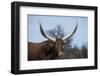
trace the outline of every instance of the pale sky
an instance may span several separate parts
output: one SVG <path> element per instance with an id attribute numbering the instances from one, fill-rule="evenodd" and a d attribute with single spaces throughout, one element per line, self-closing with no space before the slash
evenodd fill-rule
<path id="1" fill-rule="evenodd" d="M 59 24 L 63 27 L 64 31 L 66 34 L 72 31 L 76 24 L 76 21 L 78 21 L 78 26 L 77 30 L 73 36 L 72 46 L 76 46 L 80 47 L 84 44 L 88 42 L 88 17 L 71 16 L 52 16 L 38 15 L 29 15 L 27 16 L 28 24 L 27 23 L 28 31 L 28 41 L 33 42 L 39 43 L 40 42 L 47 40 L 47 39 L 43 37 L 41 33 L 40 32 L 39 23 L 40 21 L 45 32 L 46 31 L 54 28 Z"/>

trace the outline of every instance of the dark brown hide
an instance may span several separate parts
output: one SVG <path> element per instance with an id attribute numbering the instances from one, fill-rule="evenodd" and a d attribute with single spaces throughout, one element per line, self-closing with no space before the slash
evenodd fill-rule
<path id="1" fill-rule="evenodd" d="M 64 43 L 62 39 L 61 38 L 57 38 L 59 39 L 56 39 L 55 44 L 55 51 L 56 49 L 58 53 L 58 57 L 64 56 L 64 52 L 63 49 Z"/>
<path id="2" fill-rule="evenodd" d="M 57 57 L 57 52 L 54 48 L 54 46 L 50 46 L 50 42 L 48 41 L 43 41 L 45 42 L 38 43 L 34 43 L 28 42 L 28 60 L 44 60 L 53 59 Z"/>

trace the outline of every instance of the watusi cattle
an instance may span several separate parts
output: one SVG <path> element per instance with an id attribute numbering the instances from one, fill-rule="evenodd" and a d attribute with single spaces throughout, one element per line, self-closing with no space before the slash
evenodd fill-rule
<path id="1" fill-rule="evenodd" d="M 43 36 L 47 39 L 49 39 L 40 43 L 36 43 L 28 42 L 28 58 L 29 62 L 31 60 L 44 60 L 57 59 L 55 58 L 64 56 L 64 52 L 63 47 L 65 43 L 66 43 L 68 38 L 70 37 L 76 32 L 78 24 L 76 25 L 72 32 L 67 35 L 67 36 L 60 38 L 54 38 L 45 33 L 41 25 L 40 23 L 40 31 Z"/>

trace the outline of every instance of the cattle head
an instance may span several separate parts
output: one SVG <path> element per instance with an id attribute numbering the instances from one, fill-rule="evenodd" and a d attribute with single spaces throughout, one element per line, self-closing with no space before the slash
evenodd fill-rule
<path id="1" fill-rule="evenodd" d="M 65 36 L 61 38 L 56 38 L 52 37 L 45 33 L 41 25 L 40 23 L 40 31 L 43 36 L 48 39 L 49 43 L 49 44 L 52 48 L 53 46 L 57 54 L 57 56 L 62 57 L 60 56 L 64 56 L 64 49 L 63 51 L 64 47 L 64 44 L 67 42 L 68 38 L 69 38 L 76 32 L 78 24 L 76 24 L 76 25 L 72 32 Z"/>

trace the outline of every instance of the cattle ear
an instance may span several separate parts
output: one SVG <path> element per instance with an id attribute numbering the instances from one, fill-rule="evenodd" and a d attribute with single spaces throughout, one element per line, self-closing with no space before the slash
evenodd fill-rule
<path id="1" fill-rule="evenodd" d="M 52 47 L 54 47 L 54 44 L 50 43 L 48 44 Z"/>
<path id="2" fill-rule="evenodd" d="M 52 47 L 54 47 L 55 43 L 53 41 L 49 40 L 49 45 Z"/>

